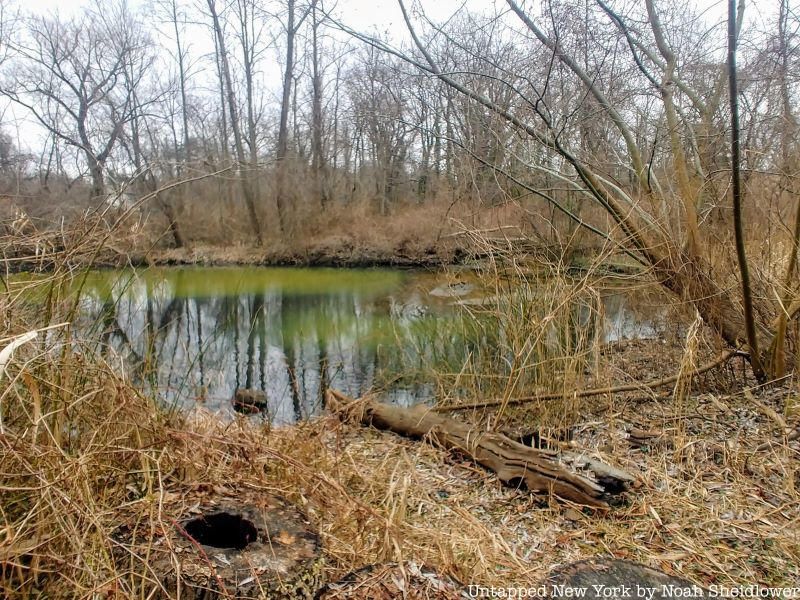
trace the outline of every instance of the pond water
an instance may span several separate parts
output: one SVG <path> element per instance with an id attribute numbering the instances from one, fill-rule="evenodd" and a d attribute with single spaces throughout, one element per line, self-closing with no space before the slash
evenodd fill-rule
<path id="1" fill-rule="evenodd" d="M 447 322 L 458 310 L 454 304 L 474 291 L 472 284 L 443 285 L 443 276 L 425 272 L 381 269 L 271 268 L 198 268 L 194 267 L 92 272 L 84 283 L 76 329 L 84 337 L 100 340 L 105 353 L 120 361 L 138 384 L 155 389 L 167 402 L 187 407 L 199 402 L 213 410 L 231 414 L 231 399 L 238 388 L 266 392 L 266 416 L 276 423 L 292 423 L 321 411 L 325 386 L 332 386 L 352 396 L 359 396 L 378 383 L 385 383 L 387 373 L 397 368 L 398 357 L 424 353 L 426 331 Z M 606 340 L 658 335 L 657 319 L 632 307 L 626 294 L 608 294 L 603 299 L 605 319 L 599 334 Z M 428 382 L 385 385 L 389 400 L 406 405 L 431 399 L 435 390 Z"/>

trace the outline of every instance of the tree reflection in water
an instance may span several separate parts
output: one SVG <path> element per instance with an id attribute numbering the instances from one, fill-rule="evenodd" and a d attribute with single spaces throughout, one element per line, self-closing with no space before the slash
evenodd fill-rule
<path id="1" fill-rule="evenodd" d="M 236 389 L 261 390 L 267 394 L 267 417 L 276 423 L 292 423 L 319 413 L 324 407 L 324 391 L 329 385 L 355 397 L 364 394 L 386 373 L 446 360 L 458 368 L 478 340 L 458 336 L 447 330 L 445 315 L 453 315 L 452 301 L 427 298 L 425 274 L 383 270 L 283 269 L 206 269 L 192 268 L 96 273 L 90 280 L 82 300 L 82 319 L 76 324 L 86 335 L 100 340 L 106 352 L 114 351 L 124 358 L 138 384 L 157 393 L 168 403 L 188 408 L 199 402 L 216 411 L 232 415 L 231 399 Z M 575 327 L 610 340 L 625 337 L 646 337 L 658 334 L 653 322 L 631 309 L 624 295 L 611 295 L 604 299 L 605 324 L 598 330 L 583 308 L 575 306 Z M 435 390 L 431 384 L 406 382 L 386 390 L 390 400 L 406 405 L 431 399 Z"/>
<path id="2" fill-rule="evenodd" d="M 163 270 L 141 275 L 125 272 L 112 279 L 108 273 L 97 274 L 83 299 L 83 316 L 78 326 L 102 329 L 97 333 L 107 351 L 113 350 L 127 360 L 138 383 L 156 389 L 167 402 L 186 407 L 200 401 L 210 409 L 230 413 L 233 393 L 239 388 L 264 390 L 269 400 L 268 418 L 278 423 L 294 422 L 321 412 L 325 387 L 331 385 L 355 397 L 364 393 L 374 384 L 381 342 L 394 339 L 391 318 L 385 302 L 386 295 L 402 287 L 407 274 L 379 271 L 349 272 L 345 282 L 331 281 L 329 291 L 314 285 L 305 293 L 295 281 L 288 284 L 283 277 L 262 277 L 261 285 L 202 285 L 202 279 L 214 278 L 216 269 Z M 429 399 L 433 390 L 424 386 L 414 389 L 393 389 L 390 394 L 399 402 L 412 403 Z M 187 277 L 193 280 L 191 285 L 185 285 Z"/>

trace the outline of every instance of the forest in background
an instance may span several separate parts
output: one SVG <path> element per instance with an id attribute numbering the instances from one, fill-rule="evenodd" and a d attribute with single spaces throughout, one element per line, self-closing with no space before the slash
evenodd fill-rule
<path id="1" fill-rule="evenodd" d="M 105 202 L 124 206 L 149 193 L 155 197 L 136 211 L 150 236 L 165 245 L 293 242 L 298 236 L 324 235 L 330 223 L 347 231 L 363 223 L 388 230 L 408 234 L 439 235 L 450 220 L 463 227 L 516 226 L 549 242 L 572 243 L 580 219 L 608 234 L 616 226 L 586 198 L 584 182 L 564 154 L 536 136 L 551 129 L 561 146 L 639 204 L 665 229 L 686 229 L 681 196 L 696 205 L 694 220 L 724 236 L 729 218 L 729 114 L 725 68 L 725 25 L 691 2 L 654 7 L 653 3 L 549 2 L 523 9 L 541 25 L 540 38 L 506 4 L 476 13 L 463 8 L 441 24 L 426 18 L 423 4 L 409 8 L 411 21 L 423 39 L 422 51 L 404 31 L 393 32 L 394 39 L 351 36 L 336 13 L 322 2 L 239 0 L 232 2 L 163 0 L 135 5 L 117 1 L 92 3 L 69 14 L 37 14 L 14 2 L 3 3 L 1 93 L 29 123 L 18 130 L 6 121 L 0 146 L 4 216 L 31 218 L 40 226 L 75 217 Z M 749 219 L 759 224 L 758 239 L 776 240 L 787 231 L 796 160 L 797 13 L 787 0 L 772 8 L 740 5 L 739 70 L 744 171 Z M 429 64 L 423 52 L 435 57 L 438 70 L 457 80 L 461 90 L 416 66 Z M 189 183 L 153 193 L 182 179 Z"/>

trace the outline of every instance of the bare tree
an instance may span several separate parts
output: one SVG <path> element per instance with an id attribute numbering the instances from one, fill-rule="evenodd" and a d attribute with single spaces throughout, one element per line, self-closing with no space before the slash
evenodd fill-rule
<path id="1" fill-rule="evenodd" d="M 191 156 L 190 142 L 188 89 L 190 73 L 189 45 L 186 40 L 185 27 L 187 16 L 177 0 L 161 0 L 166 19 L 171 28 L 170 33 L 175 46 L 174 50 L 170 50 L 178 70 L 177 75 L 177 85 L 180 97 L 181 134 L 180 139 L 182 148 L 175 147 L 175 155 L 178 162 L 183 164 L 177 166 L 179 174 Z"/>
<path id="2" fill-rule="evenodd" d="M 289 118 L 293 100 L 296 104 L 296 98 L 293 94 L 295 77 L 296 47 L 296 37 L 305 19 L 311 11 L 307 6 L 298 16 L 296 0 L 285 0 L 286 13 L 284 27 L 286 40 L 285 45 L 284 69 L 276 152 L 277 169 L 276 180 L 276 202 L 278 211 L 280 231 L 285 234 L 288 229 L 288 213 L 286 181 L 287 169 L 286 161 L 289 156 Z"/>
<path id="3" fill-rule="evenodd" d="M 258 64 L 266 48 L 262 39 L 265 35 L 266 16 L 260 9 L 258 3 L 251 0 L 237 0 L 233 6 L 237 23 L 236 36 L 239 42 L 241 53 L 241 64 L 244 76 L 247 137 L 250 168 L 254 173 L 258 166 L 258 147 L 257 130 L 259 125 L 261 110 L 256 105 L 257 100 L 256 95 L 257 89 L 255 78 L 258 68 Z"/>
<path id="4" fill-rule="evenodd" d="M 86 164 L 92 181 L 92 197 L 98 199 L 106 197 L 105 166 L 124 129 L 134 115 L 134 86 L 125 85 L 125 70 L 127 65 L 145 69 L 148 62 L 139 58 L 148 52 L 146 39 L 138 28 L 130 27 L 130 16 L 123 4 L 100 14 L 85 12 L 71 19 L 57 17 L 29 17 L 21 40 L 14 43 L 15 60 L 10 78 L 3 85 L 3 93 L 18 104 L 28 109 L 37 121 L 51 134 L 79 152 Z M 130 73 L 133 81 L 140 81 L 142 72 Z"/>
<path id="5" fill-rule="evenodd" d="M 249 175 L 241 173 L 241 169 L 246 167 L 248 163 L 246 158 L 237 107 L 237 102 L 233 85 L 233 80 L 230 67 L 225 39 L 216 6 L 215 0 L 207 0 L 207 4 L 212 21 L 212 25 L 216 41 L 216 47 L 218 54 L 218 58 L 227 94 L 226 98 L 230 117 L 230 125 L 233 132 L 235 149 L 240 171 L 240 181 L 242 192 L 249 215 L 253 232 L 257 245 L 263 245 L 262 231 L 255 204 L 255 198 L 251 184 Z"/>
<path id="6" fill-rule="evenodd" d="M 314 180 L 314 192 L 324 210 L 328 200 L 327 175 L 327 168 L 323 140 L 323 77 L 320 53 L 321 46 L 320 31 L 321 22 L 318 5 L 319 0 L 312 0 L 311 8 L 312 56 L 312 169 Z"/>
<path id="7" fill-rule="evenodd" d="M 121 146 L 125 149 L 129 163 L 133 166 L 134 172 L 129 178 L 133 191 L 144 193 L 153 193 L 155 202 L 165 216 L 176 247 L 183 247 L 186 243 L 179 220 L 178 212 L 174 203 L 175 197 L 171 190 L 165 193 L 159 193 L 159 175 L 170 178 L 176 175 L 181 176 L 182 170 L 173 173 L 171 165 L 165 169 L 156 164 L 160 156 L 171 156 L 177 143 L 174 135 L 172 147 L 162 152 L 153 129 L 161 124 L 150 118 L 149 109 L 152 104 L 160 108 L 165 106 L 164 97 L 168 97 L 174 90 L 174 86 L 169 86 L 163 93 L 153 90 L 152 96 L 163 101 L 156 105 L 150 100 L 143 101 L 134 90 L 132 96 L 133 100 L 132 115 L 129 126 L 120 138 Z M 142 85 L 134 79 L 131 74 L 138 71 L 135 64 L 129 64 L 124 71 L 126 86 L 136 89 Z M 172 124 L 173 111 L 165 110 L 166 119 Z M 184 194 L 186 186 L 179 186 L 176 190 L 178 194 Z"/>
<path id="8" fill-rule="evenodd" d="M 733 213 L 737 260 L 740 271 L 746 335 L 751 351 L 751 362 L 754 373 L 761 382 L 767 377 L 761 365 L 761 357 L 758 350 L 758 341 L 754 316 L 751 284 L 745 246 L 742 212 L 742 199 L 741 176 L 740 141 L 739 103 L 736 53 L 737 41 L 736 0 L 729 0 L 728 17 L 728 47 L 727 56 L 729 79 L 729 92 L 731 111 L 731 168 Z"/>
<path id="9" fill-rule="evenodd" d="M 401 84 L 402 78 L 397 62 L 390 59 L 371 48 L 362 53 L 361 63 L 350 75 L 350 97 L 359 130 L 364 137 L 360 144 L 367 148 L 368 167 L 374 178 L 374 190 L 381 214 L 388 214 L 390 204 L 394 201 L 410 148 L 416 135 L 416 128 L 409 120 L 408 102 L 405 96 L 405 86 Z"/>

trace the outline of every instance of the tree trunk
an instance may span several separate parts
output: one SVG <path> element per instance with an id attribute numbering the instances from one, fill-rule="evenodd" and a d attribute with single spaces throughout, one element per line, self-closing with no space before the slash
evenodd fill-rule
<path id="1" fill-rule="evenodd" d="M 249 155 L 249 162 L 250 172 L 247 177 L 251 195 L 256 198 L 259 196 L 258 165 L 257 126 L 255 110 L 255 99 L 254 72 L 256 60 L 256 34 L 252 28 L 255 20 L 255 5 L 249 5 L 246 0 L 239 3 L 240 37 L 242 52 L 242 63 L 244 70 L 246 102 L 247 140 Z"/>
<path id="2" fill-rule="evenodd" d="M 296 30 L 295 25 L 295 0 L 287 0 L 286 55 L 286 62 L 284 71 L 282 96 L 276 157 L 277 161 L 276 198 L 279 220 L 280 233 L 286 233 L 288 226 L 288 208 L 286 198 L 286 159 L 288 155 L 288 135 L 289 115 L 294 67 L 294 46 Z"/>
<path id="3" fill-rule="evenodd" d="M 314 0 L 311 8 L 312 14 L 312 139 L 312 165 L 315 193 L 320 202 L 320 206 L 324 210 L 327 203 L 327 194 L 326 169 L 323 144 L 322 85 L 322 75 L 319 62 L 319 46 L 318 31 L 319 23 L 317 13 L 317 0 Z"/>
<path id="4" fill-rule="evenodd" d="M 221 138 L 219 151 L 222 162 L 225 166 L 230 166 L 230 159 L 229 138 L 227 120 L 227 105 L 225 97 L 225 78 L 220 57 L 219 43 L 215 32 L 213 36 L 215 49 L 215 63 L 217 70 L 217 75 L 219 82 L 219 98 L 220 134 Z M 224 198 L 227 207 L 231 210 L 234 208 L 232 182 L 231 178 L 226 177 L 221 187 L 224 191 Z"/>
<path id="5" fill-rule="evenodd" d="M 178 73 L 179 78 L 178 82 L 181 101 L 181 118 L 183 151 L 180 156 L 176 155 L 176 165 L 178 177 L 182 176 L 186 171 L 186 167 L 191 159 L 188 118 L 188 104 L 186 86 L 185 50 L 182 43 L 181 33 L 178 23 L 177 0 L 173 0 L 171 6 L 171 13 L 175 36 L 175 40 L 177 53 Z M 177 190 L 179 207 L 185 204 L 187 189 L 185 185 Z M 177 221 L 174 221 L 175 227 L 172 232 L 177 246 L 182 247 L 184 242 L 177 227 Z"/>
<path id="6" fill-rule="evenodd" d="M 241 169 L 248 164 L 245 155 L 241 130 L 237 112 L 235 95 L 233 89 L 225 42 L 215 5 L 215 0 L 206 0 L 211 14 L 213 27 L 215 32 L 223 76 L 227 93 L 227 101 L 234 138 L 234 142 L 240 173 L 240 182 L 242 191 L 251 222 L 252 229 L 258 246 L 264 245 L 261 228 L 255 205 L 255 199 L 249 177 L 241 173 Z"/>
<path id="7" fill-rule="evenodd" d="M 91 196 L 93 200 L 101 201 L 105 199 L 106 193 L 103 167 L 90 151 L 86 150 L 85 152 L 92 181 Z"/>
<path id="8" fill-rule="evenodd" d="M 750 362 L 755 376 L 762 384 L 766 379 L 766 374 L 762 368 L 754 314 L 748 262 L 747 263 L 742 216 L 742 202 L 743 194 L 741 176 L 738 87 L 736 60 L 737 33 L 736 20 L 736 0 L 729 0 L 728 31 L 728 64 L 731 117 L 731 169 L 734 230 L 738 264 L 740 272 L 746 339 L 751 353 Z"/>

